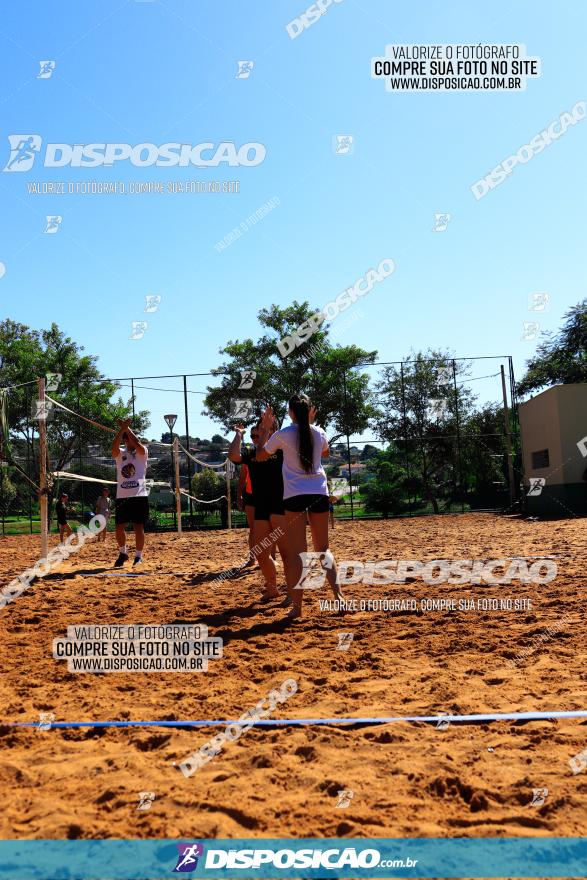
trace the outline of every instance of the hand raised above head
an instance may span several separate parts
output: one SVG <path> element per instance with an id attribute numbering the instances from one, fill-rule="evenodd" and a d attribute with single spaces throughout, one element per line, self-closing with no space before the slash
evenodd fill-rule
<path id="1" fill-rule="evenodd" d="M 275 421 L 275 416 L 271 407 L 272 406 L 267 406 L 261 418 L 261 428 L 266 431 L 269 431 L 272 427 Z"/>
<path id="2" fill-rule="evenodd" d="M 312 424 L 315 422 L 317 411 L 316 407 L 313 404 L 309 409 L 309 423 Z"/>

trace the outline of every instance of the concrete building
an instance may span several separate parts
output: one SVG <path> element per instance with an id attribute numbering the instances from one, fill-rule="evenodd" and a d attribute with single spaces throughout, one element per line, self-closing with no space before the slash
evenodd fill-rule
<path id="1" fill-rule="evenodd" d="M 587 516 L 587 407 L 587 383 L 553 386 L 518 406 L 522 445 L 525 503 L 527 512 L 532 515 L 555 517 Z"/>

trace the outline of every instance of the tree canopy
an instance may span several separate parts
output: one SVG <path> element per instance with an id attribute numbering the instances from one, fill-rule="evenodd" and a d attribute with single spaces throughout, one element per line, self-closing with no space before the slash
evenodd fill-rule
<path id="1" fill-rule="evenodd" d="M 346 433 L 359 434 L 366 430 L 375 411 L 369 388 L 369 377 L 356 366 L 374 362 L 378 352 L 364 350 L 356 346 L 332 346 L 327 328 L 322 325 L 313 335 L 288 356 L 282 358 L 276 345 L 280 339 L 291 334 L 316 311 L 308 302 L 295 302 L 285 309 L 274 305 L 257 313 L 259 322 L 266 332 L 256 340 L 230 341 L 220 352 L 229 359 L 213 373 L 223 377 L 219 386 L 209 387 L 204 402 L 204 413 L 219 422 L 229 431 L 239 420 L 250 425 L 259 417 L 266 406 L 271 405 L 281 423 L 286 414 L 288 398 L 295 393 L 306 392 L 318 407 L 318 423 L 330 432 L 332 440 Z M 251 400 L 251 411 L 249 417 L 235 415 L 230 402 L 236 399 Z M 241 372 L 245 370 L 254 370 L 256 374 L 251 388 L 241 389 Z"/>
<path id="2" fill-rule="evenodd" d="M 543 332 L 543 341 L 539 344 L 535 356 L 526 363 L 526 374 L 518 385 L 518 392 L 523 395 L 557 384 L 587 383 L 587 298 L 565 312 L 563 326 L 557 334 Z"/>
<path id="3" fill-rule="evenodd" d="M 48 394 L 75 412 L 81 413 L 102 425 L 115 427 L 117 418 L 130 417 L 132 410 L 132 400 L 113 399 L 120 386 L 106 379 L 97 367 L 97 358 L 84 353 L 84 349 L 67 336 L 54 324 L 47 330 L 36 330 L 12 320 L 4 320 L 0 325 L 0 354 L 2 358 L 2 386 L 10 389 L 7 406 L 8 423 L 15 448 L 19 437 L 29 443 L 36 470 L 38 474 L 37 450 L 32 440 L 39 421 L 35 421 L 34 403 L 37 397 L 36 379 L 49 373 L 60 374 L 57 388 Z M 112 436 L 57 408 L 53 408 L 47 420 L 47 440 L 51 467 L 59 471 L 70 459 L 77 443 L 95 443 L 108 452 Z M 143 433 L 149 425 L 147 411 L 135 414 L 134 430 Z"/>

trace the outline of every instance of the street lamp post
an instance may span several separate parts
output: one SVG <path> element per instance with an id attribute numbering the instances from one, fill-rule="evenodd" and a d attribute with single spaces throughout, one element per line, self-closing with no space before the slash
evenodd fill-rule
<path id="1" fill-rule="evenodd" d="M 167 414 L 163 416 L 170 432 L 172 444 L 172 487 L 175 497 L 175 506 L 174 517 L 176 530 L 181 534 L 181 503 L 180 490 L 179 467 L 179 459 L 178 438 L 174 436 L 173 431 L 174 426 L 177 420 L 177 414 Z"/>

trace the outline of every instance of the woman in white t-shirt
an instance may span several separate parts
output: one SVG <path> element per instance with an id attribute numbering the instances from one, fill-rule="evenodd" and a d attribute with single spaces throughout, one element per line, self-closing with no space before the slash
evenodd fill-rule
<path id="1" fill-rule="evenodd" d="M 329 454 L 328 440 L 324 431 L 313 424 L 316 412 L 307 395 L 295 395 L 289 400 L 288 411 L 292 424 L 268 436 L 275 416 L 269 406 L 264 414 L 260 425 L 261 433 L 257 456 L 257 461 L 265 460 L 279 449 L 283 450 L 283 503 L 286 521 L 287 563 L 285 573 L 288 592 L 293 602 L 293 608 L 288 616 L 293 618 L 301 616 L 304 583 L 310 568 L 310 559 L 318 558 L 337 600 L 344 600 L 338 582 L 338 574 L 334 558 L 329 548 L 328 534 L 329 514 L 329 496 L 326 475 L 320 459 Z M 306 515 L 310 525 L 315 556 L 307 555 Z"/>

